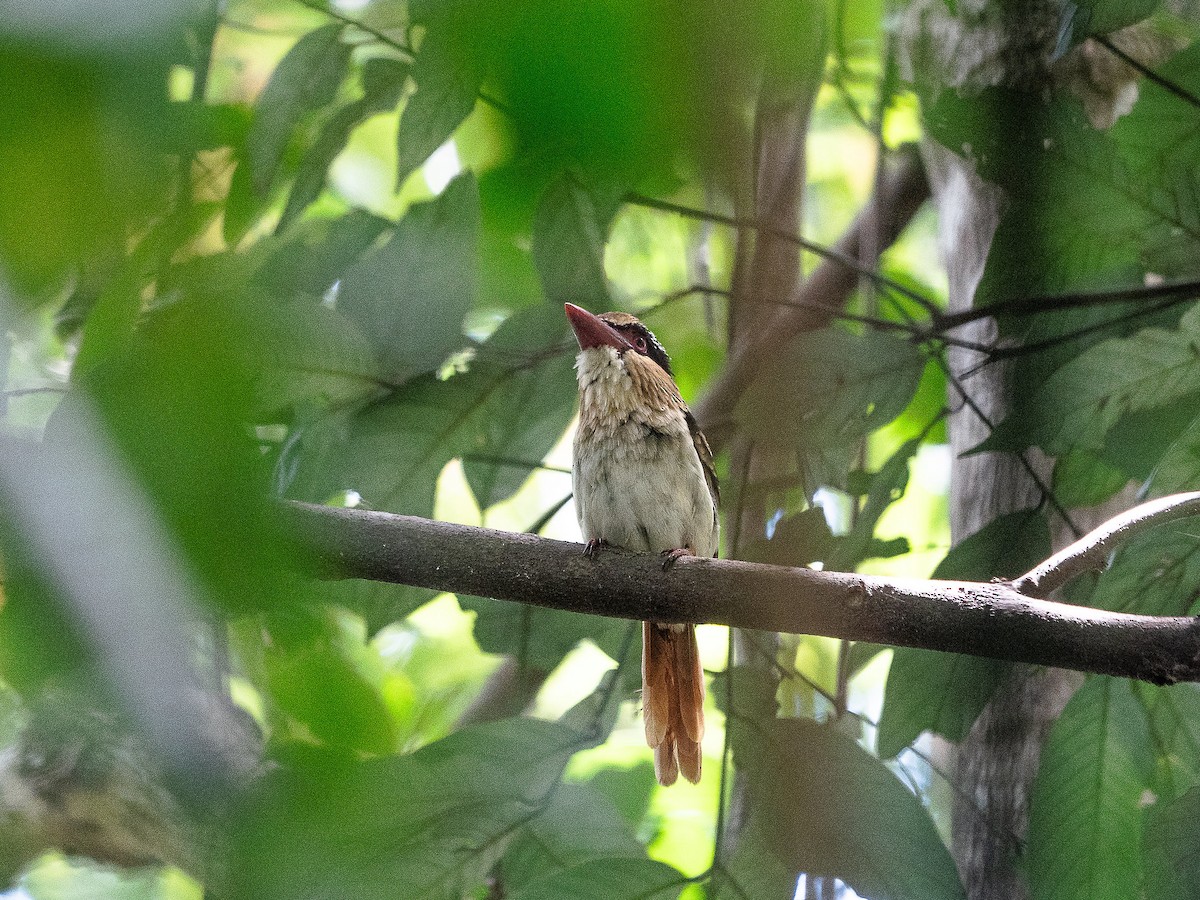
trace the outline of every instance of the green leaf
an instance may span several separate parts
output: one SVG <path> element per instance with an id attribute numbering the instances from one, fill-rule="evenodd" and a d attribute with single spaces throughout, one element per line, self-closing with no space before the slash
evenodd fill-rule
<path id="1" fill-rule="evenodd" d="M 927 362 L 919 347 L 908 341 L 876 330 L 857 335 L 837 327 L 799 334 L 775 359 L 765 361 L 763 369 L 739 402 L 736 413 L 743 427 L 764 441 L 812 449 L 840 447 L 893 420 L 910 403 Z M 801 401 L 790 416 L 779 416 L 779 397 L 794 397 Z"/>
<path id="2" fill-rule="evenodd" d="M 794 873 L 837 877 L 865 896 L 920 900 L 966 897 L 954 864 L 923 805 L 883 763 L 836 729 L 803 719 L 782 719 L 767 723 L 770 730 L 762 768 L 751 773 L 751 790 L 759 805 L 765 835 L 774 854 Z"/>
<path id="3" fill-rule="evenodd" d="M 1055 372 L 1034 395 L 1019 398 L 1017 407 L 976 450 L 1018 450 L 1035 444 L 1052 454 L 1063 454 L 1075 449 L 1098 451 L 1103 448 L 1106 433 L 1122 415 L 1177 404 L 1200 410 L 1200 306 L 1189 309 L 1175 332 L 1149 327 L 1128 338 L 1111 340 L 1095 345 Z"/>
<path id="4" fill-rule="evenodd" d="M 963 739 L 1004 676 L 1005 665 L 994 660 L 911 648 L 896 648 L 890 666 L 878 734 L 879 756 L 889 758 L 904 749 L 925 731 L 932 731 L 955 741 Z M 1035 508 L 1002 515 L 951 549 L 932 575 L 937 579 L 978 581 L 985 582 L 994 577 L 1012 577 L 1027 570 L 1050 554 L 1050 538 L 1045 516 Z"/>
<path id="5" fill-rule="evenodd" d="M 371 343 L 348 319 L 336 310 L 312 301 L 298 300 L 264 311 L 263 324 L 257 333 L 262 369 L 255 389 L 261 408 L 270 413 L 303 403 L 331 406 L 348 405 L 380 391 L 383 382 Z"/>
<path id="6" fill-rule="evenodd" d="M 396 189 L 400 189 L 408 177 L 421 166 L 432 153 L 447 140 L 474 108 L 483 75 L 461 50 L 461 42 L 453 31 L 435 26 L 429 32 L 414 65 L 413 74 L 418 89 L 409 97 L 401 116 L 398 133 Z"/>
<path id="7" fill-rule="evenodd" d="M 604 737 L 592 727 L 594 700 L 588 697 L 583 731 L 567 723 L 524 718 L 464 729 L 410 755 L 359 762 L 350 758 L 296 748 L 287 763 L 260 781 L 236 825 L 228 895 L 239 900 L 293 900 L 297 897 L 416 898 L 427 900 L 456 900 L 478 888 L 518 833 L 545 809 L 570 757 Z"/>
<path id="8" fill-rule="evenodd" d="M 748 561 L 767 563 L 775 565 L 800 566 L 828 558 L 838 541 L 830 529 L 823 509 L 818 506 L 813 506 L 779 520 L 769 539 L 758 539 L 748 542 L 742 557 Z"/>
<path id="9" fill-rule="evenodd" d="M 1011 578 L 1023 573 L 1050 555 L 1051 545 L 1048 525 L 1044 514 L 1035 507 L 998 516 L 977 532 L 959 542 L 938 565 L 933 574 L 933 579 L 976 581 L 987 581 L 993 578 Z"/>
<path id="10" fill-rule="evenodd" d="M 537 880 L 511 894 L 505 895 L 513 900 L 561 900 L 566 897 L 575 900 L 674 900 L 688 880 L 676 869 L 656 860 L 629 858 L 591 860 Z"/>
<path id="11" fill-rule="evenodd" d="M 872 476 L 867 494 L 851 529 L 836 545 L 826 560 L 827 567 L 834 571 L 852 571 L 864 560 L 882 548 L 876 545 L 873 539 L 875 529 L 882 515 L 891 504 L 902 497 L 907 487 L 909 475 L 909 463 L 923 444 L 920 439 L 911 439 L 902 444 L 880 469 Z"/>
<path id="12" fill-rule="evenodd" d="M 1151 476 L 1149 492 L 1151 496 L 1164 496 L 1172 493 L 1193 490 L 1200 484 L 1200 417 L 1198 417 L 1168 446 L 1155 467 Z"/>
<path id="13" fill-rule="evenodd" d="M 593 196 L 568 172 L 552 182 L 543 192 L 534 217 L 532 255 L 546 298 L 555 305 L 571 302 L 598 312 L 609 308 L 610 299 L 604 265 L 605 223 L 597 211 Z"/>
<path id="14" fill-rule="evenodd" d="M 879 720 L 877 745 L 880 758 L 891 758 L 912 744 L 923 733 L 930 730 L 952 741 L 960 741 L 968 732 L 1003 678 L 1006 666 L 998 661 L 964 655 L 901 647 L 895 649 L 889 670 L 885 699 Z"/>
<path id="15" fill-rule="evenodd" d="M 1102 609 L 1151 615 L 1183 615 L 1189 613 L 1200 588 L 1200 545 L 1195 538 L 1198 520 L 1194 518 L 1164 525 L 1135 536 L 1117 551 L 1108 569 L 1099 576 L 1087 605 Z"/>
<path id="16" fill-rule="evenodd" d="M 1136 692 L 1149 717 L 1159 758 L 1159 766 L 1154 790 L 1160 803 L 1165 803 L 1177 797 L 1189 787 L 1200 782 L 1200 687 L 1193 682 L 1165 687 L 1137 684 Z"/>
<path id="17" fill-rule="evenodd" d="M 572 353 L 559 350 L 568 343 L 566 320 L 560 308 L 541 304 L 518 312 L 505 321 L 480 350 L 479 364 L 512 365 L 512 359 L 528 356 L 540 349 L 547 355 L 541 363 L 515 369 L 502 391 L 496 391 L 479 411 L 477 427 L 471 447 L 464 451 L 463 471 L 481 509 L 485 509 L 512 496 L 533 470 L 561 439 L 574 414 L 577 392 Z"/>
<path id="18" fill-rule="evenodd" d="M 457 177 L 436 200 L 413 206 L 397 225 L 390 239 L 345 274 L 337 306 L 375 340 L 385 373 L 392 381 L 435 368 L 463 344 L 462 322 L 474 299 L 479 202 L 476 182 L 469 173 Z"/>
<path id="19" fill-rule="evenodd" d="M 330 647 L 310 646 L 287 650 L 269 649 L 264 658 L 268 686 L 272 697 L 289 716 L 306 726 L 316 739 L 332 747 L 378 754 L 388 753 L 395 749 L 396 739 L 389 712 L 378 691 L 351 663 Z"/>
<path id="20" fill-rule="evenodd" d="M 628 622 L 603 617 L 550 609 L 537 608 L 524 604 L 463 596 L 459 598 L 463 608 L 476 612 L 475 637 L 481 649 L 488 653 L 510 655 L 532 670 L 547 673 L 554 670 L 566 655 L 585 639 L 591 639 L 604 649 L 611 649 L 628 627 Z"/>
<path id="21" fill-rule="evenodd" d="M 342 106 L 332 114 L 303 158 L 276 231 L 282 233 L 317 198 L 324 186 L 329 167 L 345 147 L 354 129 L 369 117 L 392 108 L 399 102 L 408 70 L 407 64 L 384 58 L 373 58 L 365 64 L 363 97 Z"/>
<path id="22" fill-rule="evenodd" d="M 259 195 L 266 194 L 275 178 L 281 160 L 295 128 L 305 116 L 332 101 L 345 76 L 352 47 L 341 40 L 342 24 L 333 23 L 315 29 L 299 40 L 278 64 L 259 100 L 247 140 L 250 173 L 254 187 Z"/>
<path id="23" fill-rule="evenodd" d="M 1193 787 L 1189 792 L 1172 801 L 1155 803 L 1147 812 L 1144 835 L 1145 885 L 1141 896 L 1152 897 L 1156 900 L 1191 900 L 1200 894 L 1200 787 Z"/>
<path id="24" fill-rule="evenodd" d="M 1160 0 L 1078 0 L 1073 30 L 1077 40 L 1081 40 L 1089 35 L 1106 35 L 1146 19 L 1160 6 Z"/>
<path id="25" fill-rule="evenodd" d="M 1138 895 L 1143 869 L 1141 853 L 1144 792 L 1152 785 L 1153 757 L 1146 717 L 1128 681 L 1093 675 L 1067 704 L 1044 747 L 1031 798 L 1027 859 L 1029 883 L 1034 900 L 1065 900 L 1076 898 L 1124 900 Z"/>
<path id="26" fill-rule="evenodd" d="M 391 224 L 388 220 L 360 209 L 355 209 L 340 217 L 331 219 L 310 219 L 297 224 L 284 239 L 271 238 L 266 258 L 252 276 L 251 290 L 282 300 L 292 300 L 298 293 L 314 297 L 324 297 L 331 288 Z"/>
<path id="27" fill-rule="evenodd" d="M 1128 483 L 1129 479 L 1126 474 L 1091 453 L 1074 449 L 1056 460 L 1053 473 L 1052 490 L 1058 501 L 1067 508 L 1092 506 L 1108 500 Z"/>
<path id="28" fill-rule="evenodd" d="M 625 821 L 610 800 L 587 784 L 565 784 L 559 787 L 541 815 L 521 830 L 498 865 L 498 877 L 510 895 L 516 895 L 537 883 L 563 875 L 575 867 L 593 860 L 623 858 L 645 861 L 645 849 L 635 838 L 631 825 Z"/>

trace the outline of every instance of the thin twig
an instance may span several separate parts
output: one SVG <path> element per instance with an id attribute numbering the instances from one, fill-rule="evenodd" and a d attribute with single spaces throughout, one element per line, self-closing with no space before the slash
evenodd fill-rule
<path id="1" fill-rule="evenodd" d="M 1200 491 L 1172 495 L 1144 503 L 1113 518 L 1031 570 L 1011 582 L 1012 587 L 1027 596 L 1045 597 L 1080 574 L 1101 569 L 1113 548 L 1143 531 L 1161 524 L 1200 514 Z"/>
<path id="2" fill-rule="evenodd" d="M 1015 298 L 955 312 L 939 312 L 933 316 L 933 327 L 938 331 L 946 331 L 982 319 L 1003 315 L 1027 316 L 1045 312 L 1143 300 L 1174 298 L 1183 301 L 1200 298 L 1200 281 L 1184 281 L 1158 285 L 1124 288 L 1106 291 L 1074 293 Z"/>
<path id="3" fill-rule="evenodd" d="M 932 317 L 940 312 L 938 305 L 933 299 L 864 265 L 855 258 L 836 249 L 806 239 L 800 236 L 755 219 L 748 219 L 730 216 L 646 196 L 641 194 L 632 193 L 625 196 L 626 202 L 695 219 L 713 222 L 735 228 L 746 228 L 765 233 L 838 264 L 862 277 L 896 292 L 921 305 Z"/>
<path id="4" fill-rule="evenodd" d="M 356 28 L 369 35 L 389 47 L 406 55 L 411 59 L 414 55 L 412 48 L 403 42 L 392 37 L 384 32 L 350 16 L 345 15 L 334 8 L 311 0 L 293 0 L 298 4 L 328 17 L 345 25 Z"/>
<path id="5" fill-rule="evenodd" d="M 1124 63 L 1155 84 L 1189 104 L 1200 109 L 1200 99 L 1180 85 L 1160 75 L 1113 44 L 1107 36 L 1099 36 L 1093 35 L 1092 39 L 1098 44 L 1104 47 L 1120 59 Z"/>

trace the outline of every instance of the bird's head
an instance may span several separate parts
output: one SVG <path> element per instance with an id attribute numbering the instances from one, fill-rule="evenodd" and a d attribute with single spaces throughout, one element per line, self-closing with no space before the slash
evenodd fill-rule
<path id="1" fill-rule="evenodd" d="M 651 331 L 634 316 L 623 312 L 607 312 L 598 316 L 567 302 L 565 308 L 567 317 L 574 331 L 582 354 L 594 348 L 612 348 L 618 359 L 631 351 L 654 362 L 668 376 L 672 375 L 669 356 Z"/>

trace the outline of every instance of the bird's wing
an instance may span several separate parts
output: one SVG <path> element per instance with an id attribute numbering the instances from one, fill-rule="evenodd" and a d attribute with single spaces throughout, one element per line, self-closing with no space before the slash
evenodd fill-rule
<path id="1" fill-rule="evenodd" d="M 713 461 L 713 455 L 706 438 L 699 428 L 692 413 L 685 406 L 684 410 L 686 422 L 693 440 L 694 447 L 702 467 L 709 490 L 712 497 L 715 517 L 719 501 L 719 485 Z"/>

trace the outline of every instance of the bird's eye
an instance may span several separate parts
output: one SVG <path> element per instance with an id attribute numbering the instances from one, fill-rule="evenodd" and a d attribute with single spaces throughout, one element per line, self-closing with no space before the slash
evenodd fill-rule
<path id="1" fill-rule="evenodd" d="M 648 346 L 646 338 L 640 336 L 635 339 L 634 344 L 635 349 L 640 353 L 647 353 Z"/>

